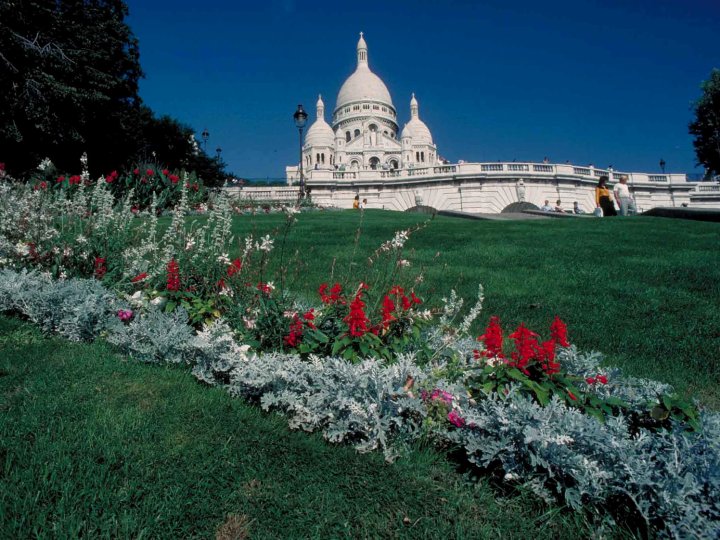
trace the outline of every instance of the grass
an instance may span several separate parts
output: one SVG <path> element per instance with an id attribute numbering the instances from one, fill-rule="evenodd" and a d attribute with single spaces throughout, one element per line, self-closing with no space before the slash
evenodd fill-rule
<path id="1" fill-rule="evenodd" d="M 674 385 L 683 395 L 696 397 L 711 408 L 720 409 L 720 358 L 720 226 L 714 223 L 643 217 L 619 219 L 557 219 L 510 222 L 473 221 L 438 217 L 426 228 L 413 235 L 407 245 L 413 265 L 425 268 L 425 297 L 436 302 L 453 288 L 472 305 L 480 282 L 485 287 L 486 299 L 483 313 L 474 329 L 479 333 L 493 313 L 499 316 L 507 330 L 522 322 L 547 337 L 550 322 L 557 313 L 568 324 L 571 341 L 581 349 L 603 351 L 608 363 L 622 368 L 629 375 L 654 378 Z M 302 215 L 286 240 L 296 256 L 290 258 L 290 287 L 317 303 L 317 286 L 329 278 L 333 267 L 336 277 L 352 275 L 356 283 L 365 274 L 367 257 L 382 242 L 391 238 L 395 231 L 425 220 L 427 216 L 368 210 L 362 218 L 358 212 L 351 210 Z M 234 234 L 265 233 L 279 226 L 285 218 L 280 215 L 241 217 L 234 221 Z M 354 236 L 359 226 L 362 232 L 354 258 Z"/>
<path id="2" fill-rule="evenodd" d="M 390 538 L 583 537 L 590 534 L 579 516 L 543 507 L 527 495 L 499 499 L 484 481 L 466 483 L 439 453 L 420 448 L 395 464 L 386 464 L 379 454 L 359 455 L 348 447 L 327 445 L 319 436 L 289 431 L 285 420 L 229 397 L 224 391 L 201 386 L 186 370 L 144 365 L 118 357 L 106 343 L 75 344 L 58 339 L 46 339 L 27 323 L 0 317 L 0 537 L 5 538 L 330 538 L 345 537 Z"/>

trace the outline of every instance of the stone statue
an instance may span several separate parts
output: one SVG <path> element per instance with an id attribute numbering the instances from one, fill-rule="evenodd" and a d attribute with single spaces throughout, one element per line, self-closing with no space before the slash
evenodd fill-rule
<path id="1" fill-rule="evenodd" d="M 524 182 L 521 178 L 516 185 L 516 189 L 519 203 L 520 202 L 525 202 L 525 197 L 526 189 L 524 183 Z"/>

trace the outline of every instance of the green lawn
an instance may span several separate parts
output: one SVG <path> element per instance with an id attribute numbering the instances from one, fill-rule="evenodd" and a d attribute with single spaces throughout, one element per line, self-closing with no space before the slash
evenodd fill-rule
<path id="1" fill-rule="evenodd" d="M 587 536 L 588 530 L 577 515 L 543 507 L 530 497 L 496 498 L 485 482 L 466 483 L 439 453 L 422 448 L 394 464 L 387 465 L 380 454 L 359 455 L 349 447 L 328 445 L 318 436 L 289 430 L 283 418 L 265 413 L 217 389 L 201 386 L 187 370 L 144 365 L 118 357 L 106 343 L 74 344 L 58 339 L 45 339 L 28 324 L 0 316 L 0 538 L 212 538 L 225 524 L 242 523 L 249 538 L 487 538 L 569 538 Z M 242 538 L 228 534 L 219 538 Z"/>
<path id="2" fill-rule="evenodd" d="M 557 314 L 567 322 L 571 340 L 582 350 L 597 350 L 605 353 L 608 363 L 622 368 L 629 374 L 662 380 L 716 409 L 720 408 L 720 285 L 720 225 L 713 223 L 646 217 L 618 219 L 555 219 L 514 222 L 475 221 L 438 217 L 426 228 L 416 233 L 407 244 L 414 266 L 425 267 L 425 297 L 435 302 L 454 288 L 472 305 L 479 282 L 486 288 L 485 309 L 475 330 L 482 330 L 492 314 L 498 315 L 507 330 L 522 322 L 546 336 L 552 318 Z M 296 255 L 290 259 L 290 287 L 317 302 L 317 286 L 328 279 L 333 265 L 336 275 L 363 276 L 368 255 L 383 241 L 392 238 L 394 231 L 425 220 L 427 216 L 367 210 L 361 224 L 359 212 L 350 210 L 301 215 L 287 242 Z M 266 233 L 285 220 L 281 215 L 236 218 L 233 231 L 240 237 L 250 232 Z M 353 262 L 354 234 L 360 225 L 362 232 Z"/>

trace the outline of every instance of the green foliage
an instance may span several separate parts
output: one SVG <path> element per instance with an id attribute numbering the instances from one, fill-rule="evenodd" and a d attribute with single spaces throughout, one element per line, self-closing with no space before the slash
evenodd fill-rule
<path id="1" fill-rule="evenodd" d="M 705 166 L 710 174 L 720 175 L 720 69 L 713 69 L 708 79 L 701 84 L 702 94 L 693 105 L 693 110 L 695 118 L 689 125 L 689 133 L 695 137 L 693 143 L 696 153 L 698 163 Z"/>

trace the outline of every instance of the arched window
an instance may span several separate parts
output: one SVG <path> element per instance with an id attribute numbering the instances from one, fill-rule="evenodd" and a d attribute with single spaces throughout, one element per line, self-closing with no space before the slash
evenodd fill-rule
<path id="1" fill-rule="evenodd" d="M 351 138 L 351 134 L 350 131 L 347 131 L 345 135 L 346 142 L 350 142 Z"/>
<path id="2" fill-rule="evenodd" d="M 359 166 L 359 162 L 356 160 L 352 160 L 350 164 L 351 168 L 353 168 L 357 169 Z"/>
<path id="3" fill-rule="evenodd" d="M 320 154 L 321 160 L 321 161 L 324 165 L 325 161 L 325 154 L 323 153 Z"/>
<path id="4" fill-rule="evenodd" d="M 319 163 L 320 161 L 320 155 L 318 152 L 316 155 L 316 163 Z"/>
<path id="5" fill-rule="evenodd" d="M 354 137 L 356 137 L 360 136 L 361 133 L 359 129 L 355 129 L 354 132 Z"/>
<path id="6" fill-rule="evenodd" d="M 398 168 L 398 164 L 397 160 L 393 159 L 391 159 L 389 164 L 391 169 L 396 169 Z"/>
<path id="7" fill-rule="evenodd" d="M 421 157 L 420 161 L 423 162 L 425 162 L 425 158 L 424 151 L 420 153 L 420 157 Z"/>
<path id="8" fill-rule="evenodd" d="M 419 162 L 420 160 L 420 153 L 418 152 L 416 152 L 416 162 Z"/>
<path id="9" fill-rule="evenodd" d="M 380 163 L 380 162 L 379 158 L 375 157 L 372 157 L 369 161 L 370 168 L 375 171 L 378 167 Z"/>
<path id="10" fill-rule="evenodd" d="M 372 123 L 369 127 L 369 130 L 372 132 L 376 132 L 378 128 L 377 129 L 377 125 L 373 124 Z"/>

